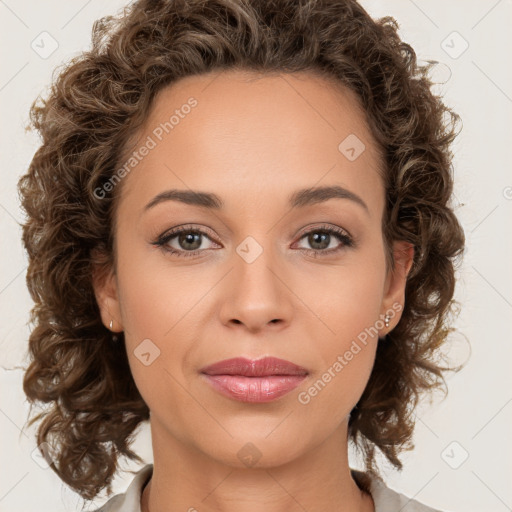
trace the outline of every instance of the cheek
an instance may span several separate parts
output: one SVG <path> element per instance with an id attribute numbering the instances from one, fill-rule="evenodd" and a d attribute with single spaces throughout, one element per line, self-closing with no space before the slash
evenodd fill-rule
<path id="1" fill-rule="evenodd" d="M 355 265 L 349 265 L 337 268 L 326 274 L 318 280 L 311 280 L 303 290 L 308 303 L 314 305 L 314 311 L 327 327 L 326 334 L 330 337 L 337 338 L 342 345 L 366 329 L 374 326 L 379 317 L 383 296 L 384 267 L 370 260 L 367 265 L 362 262 Z"/>
<path id="2" fill-rule="evenodd" d="M 183 301 L 183 287 L 179 281 L 179 277 L 170 272 L 165 258 L 157 257 L 159 249 L 150 247 L 148 243 L 139 239 L 133 239 L 127 236 L 119 236 L 118 280 L 120 289 L 120 301 L 122 318 L 126 333 L 126 340 L 135 345 L 147 338 L 153 339 L 157 343 L 169 332 L 176 320 L 185 314 L 185 305 Z"/>
<path id="3" fill-rule="evenodd" d="M 332 330 L 319 339 L 316 348 L 321 363 L 312 377 L 310 384 L 299 397 L 299 404 L 308 405 L 309 411 L 322 415 L 326 409 L 330 411 L 331 421 L 337 424 L 345 419 L 360 398 L 367 384 L 371 374 L 379 341 L 377 332 L 374 328 L 378 315 L 377 301 L 373 301 L 364 296 L 365 300 L 359 300 L 349 293 L 350 299 L 340 299 L 335 307 L 326 305 L 321 313 Z"/>
<path id="4" fill-rule="evenodd" d="M 117 274 L 119 286 L 119 296 L 126 348 L 132 374 L 138 389 L 148 405 L 151 400 L 155 400 L 155 390 L 148 394 L 148 390 L 155 389 L 155 382 L 166 382 L 169 378 L 162 363 L 164 359 L 166 348 L 164 341 L 172 335 L 172 329 L 177 320 L 185 314 L 180 305 L 180 301 L 175 292 L 176 286 L 170 287 L 164 279 L 165 273 L 149 264 L 149 257 L 140 249 L 135 249 L 136 244 L 120 240 Z"/>
<path id="5" fill-rule="evenodd" d="M 323 399 L 318 400 L 334 404 L 349 406 L 356 403 L 365 388 L 373 367 L 378 341 L 378 328 L 376 324 L 379 319 L 382 298 L 385 267 L 384 262 L 377 261 L 370 255 L 365 255 L 361 250 L 354 265 L 346 265 L 332 270 L 327 277 L 321 280 L 321 286 L 310 284 L 308 302 L 315 305 L 314 310 L 325 326 L 318 326 L 326 333 L 320 339 L 317 348 L 323 365 L 315 377 L 320 380 L 315 388 L 322 389 Z M 311 389 L 311 393 L 315 394 L 315 389 Z M 343 406 L 339 411 L 343 413 Z"/>

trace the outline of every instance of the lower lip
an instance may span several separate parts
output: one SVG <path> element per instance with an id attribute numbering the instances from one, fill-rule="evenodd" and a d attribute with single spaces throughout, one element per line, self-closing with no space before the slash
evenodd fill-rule
<path id="1" fill-rule="evenodd" d="M 272 401 L 286 394 L 298 386 L 306 377 L 306 375 L 275 376 L 255 377 L 251 377 L 227 375 L 211 375 L 203 374 L 214 388 L 222 394 L 226 396 L 243 402 L 262 403 Z"/>

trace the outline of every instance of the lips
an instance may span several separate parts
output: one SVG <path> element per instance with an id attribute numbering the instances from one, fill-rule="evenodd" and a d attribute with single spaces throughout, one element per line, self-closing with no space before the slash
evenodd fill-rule
<path id="1" fill-rule="evenodd" d="M 249 377 L 280 376 L 303 376 L 308 374 L 308 370 L 289 361 L 273 357 L 266 357 L 256 360 L 252 360 L 238 357 L 217 362 L 202 369 L 201 372 L 208 375 L 235 375 Z"/>
<path id="2" fill-rule="evenodd" d="M 261 403 L 273 401 L 288 393 L 301 384 L 308 374 L 306 369 L 288 361 L 272 357 L 266 357 L 255 361 L 244 358 L 236 358 L 220 361 L 202 369 L 201 373 L 208 383 L 218 392 L 228 398 L 243 402 Z"/>

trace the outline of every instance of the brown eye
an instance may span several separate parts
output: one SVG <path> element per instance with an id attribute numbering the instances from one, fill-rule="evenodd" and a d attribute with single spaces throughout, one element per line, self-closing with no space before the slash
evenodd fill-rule
<path id="1" fill-rule="evenodd" d="M 205 240 L 209 240 L 212 241 L 208 234 L 201 230 L 192 228 L 187 226 L 180 226 L 180 227 L 167 232 L 161 235 L 153 244 L 162 248 L 164 251 L 176 256 L 182 256 L 186 257 L 191 256 L 195 256 L 209 248 L 207 247 L 200 248 Z"/>
<path id="2" fill-rule="evenodd" d="M 187 250 L 196 250 L 200 248 L 202 239 L 201 241 L 202 234 L 197 232 L 188 232 L 184 233 L 181 233 L 176 236 L 172 238 L 177 238 L 178 243 L 182 249 Z"/>
<path id="3" fill-rule="evenodd" d="M 301 240 L 305 239 L 309 247 L 299 247 L 299 249 L 321 255 L 330 255 L 343 249 L 354 245 L 352 238 L 343 230 L 340 228 L 330 226 L 328 227 L 321 227 L 312 229 L 308 231 L 301 236 Z"/>

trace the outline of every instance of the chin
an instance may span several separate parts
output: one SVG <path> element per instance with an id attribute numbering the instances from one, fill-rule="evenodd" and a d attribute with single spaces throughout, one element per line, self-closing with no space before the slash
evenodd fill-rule
<path id="1" fill-rule="evenodd" d="M 297 443 L 297 439 L 300 438 L 299 433 L 293 433 L 283 430 L 279 436 L 275 431 L 269 434 L 272 430 L 267 427 L 264 433 L 257 431 L 253 432 L 249 429 L 244 429 L 243 435 L 234 435 L 228 439 L 224 436 L 220 439 L 211 440 L 211 445 L 205 446 L 203 442 L 198 448 L 213 459 L 228 466 L 239 468 L 258 468 L 262 469 L 276 467 L 291 462 L 297 458 L 306 450 L 306 446 Z"/>

